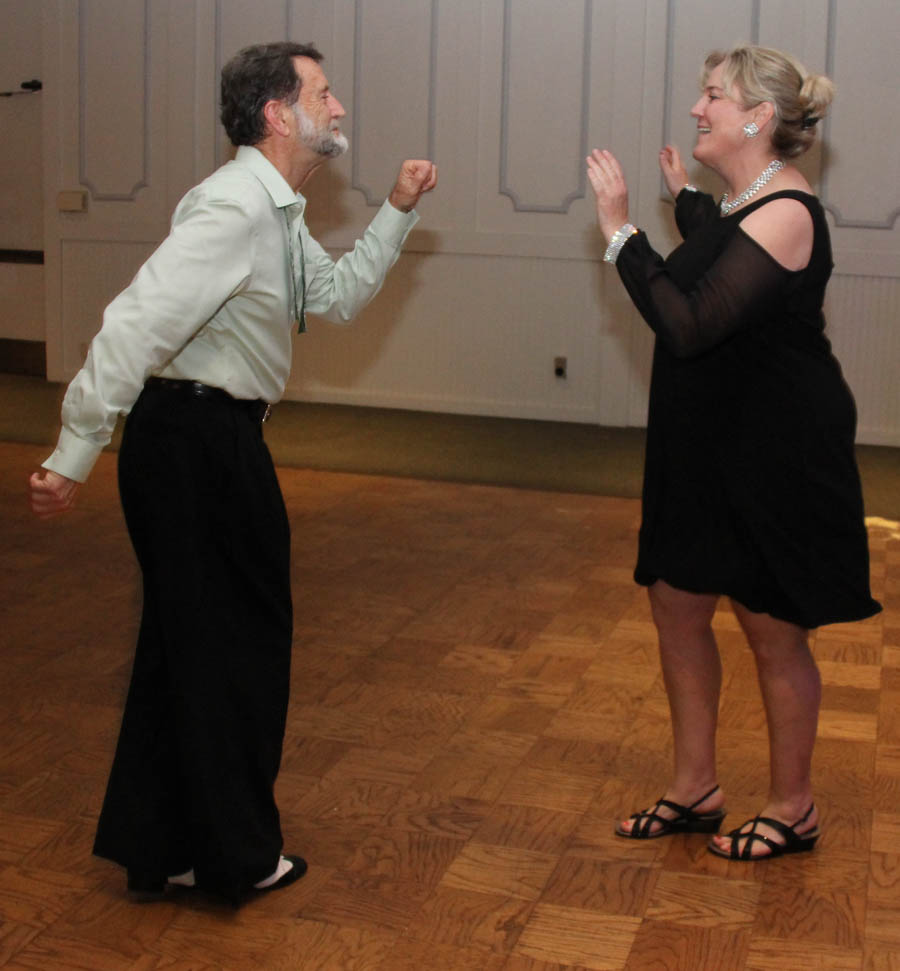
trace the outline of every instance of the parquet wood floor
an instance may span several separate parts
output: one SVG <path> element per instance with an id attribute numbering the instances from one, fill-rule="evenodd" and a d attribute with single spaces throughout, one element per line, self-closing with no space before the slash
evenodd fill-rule
<path id="1" fill-rule="evenodd" d="M 288 849 L 307 856 L 311 871 L 298 885 L 235 910 L 191 892 L 154 905 L 128 901 L 121 870 L 90 855 L 93 829 L 117 730 L 139 609 L 138 579 L 115 494 L 113 458 L 104 455 L 76 511 L 64 520 L 40 524 L 26 511 L 24 482 L 45 449 L 0 444 L 0 639 L 0 966 L 9 971 L 210 971 L 216 969 L 423 971 L 793 971 L 898 971 L 900 967 L 900 526 L 884 521 L 870 525 L 874 590 L 887 609 L 869 622 L 821 629 L 814 638 L 825 687 L 814 779 L 824 832 L 816 853 L 762 864 L 733 864 L 707 854 L 702 835 L 633 844 L 613 836 L 614 819 L 655 800 L 666 779 L 670 750 L 666 709 L 645 593 L 630 581 L 639 504 L 630 500 L 294 470 L 280 473 L 293 526 L 296 629 L 291 708 L 278 794 Z M 766 789 L 766 731 L 753 666 L 733 616 L 724 606 L 715 619 L 726 673 L 721 727 L 721 778 L 733 826 L 760 809 Z"/>

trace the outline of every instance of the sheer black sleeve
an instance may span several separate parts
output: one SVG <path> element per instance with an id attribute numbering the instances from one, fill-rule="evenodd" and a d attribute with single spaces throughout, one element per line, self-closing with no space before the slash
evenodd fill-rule
<path id="1" fill-rule="evenodd" d="M 738 229 L 710 268 L 690 292 L 683 292 L 673 281 L 662 258 L 651 248 L 645 234 L 641 232 L 631 237 L 619 253 L 616 265 L 627 290 L 640 313 L 669 351 L 677 357 L 687 358 L 698 355 L 731 337 L 752 322 L 763 307 L 777 297 L 790 273 L 742 230 Z"/>
<path id="2" fill-rule="evenodd" d="M 701 192 L 682 189 L 676 199 L 675 204 L 675 221 L 683 239 L 693 231 L 718 218 L 719 214 L 717 204 L 711 195 Z"/>

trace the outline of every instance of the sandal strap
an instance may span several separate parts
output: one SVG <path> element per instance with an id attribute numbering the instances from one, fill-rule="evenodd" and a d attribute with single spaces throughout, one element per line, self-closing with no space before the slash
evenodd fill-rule
<path id="1" fill-rule="evenodd" d="M 736 831 L 729 835 L 732 841 L 731 846 L 731 857 L 735 859 L 750 860 L 756 859 L 752 853 L 752 846 L 754 842 L 761 842 L 767 846 L 770 852 L 766 855 L 761 854 L 761 858 L 776 857 L 784 854 L 785 846 L 776 842 L 763 834 L 752 831 L 741 833 Z M 738 844 L 741 839 L 746 840 L 743 849 L 739 851 Z M 756 818 L 762 820 L 761 816 Z"/>
<path id="2" fill-rule="evenodd" d="M 783 855 L 787 848 L 803 842 L 817 834 L 817 826 L 801 834 L 796 833 L 796 828 L 808 819 L 815 807 L 812 803 L 804 815 L 791 826 L 771 817 L 757 816 L 746 822 L 740 827 L 729 832 L 728 836 L 731 840 L 731 858 L 736 859 L 755 859 L 751 853 L 751 846 L 754 841 L 764 843 L 770 850 L 769 856 Z M 783 838 L 784 843 L 779 843 L 767 836 L 756 831 L 759 824 L 767 826 Z M 737 851 L 738 843 L 742 838 L 746 841 L 742 851 Z M 747 824 L 751 824 L 749 830 L 743 831 Z"/>
<path id="3" fill-rule="evenodd" d="M 694 811 L 695 807 L 701 804 L 712 795 L 720 788 L 718 784 L 698 799 L 689 806 L 685 806 L 665 799 L 660 799 L 657 803 L 655 807 L 664 806 L 676 813 L 678 818 L 682 818 L 689 821 L 700 817 L 705 814 L 699 814 Z M 675 822 L 675 820 L 669 820 L 669 822 Z"/>
<path id="4" fill-rule="evenodd" d="M 694 813 L 694 808 L 702 803 L 720 788 L 718 784 L 688 807 L 664 798 L 657 800 L 653 807 L 632 814 L 629 818 L 635 821 L 631 832 L 638 830 L 641 836 L 649 835 L 650 829 L 654 822 L 659 822 L 663 830 L 669 829 L 674 825 L 682 821 L 690 821 L 701 818 L 702 814 Z M 675 814 L 674 818 L 664 817 L 657 812 L 660 807 L 665 807 Z"/>
<path id="5" fill-rule="evenodd" d="M 716 784 L 706 793 L 688 807 L 686 807 L 688 812 L 693 811 L 697 805 L 698 806 L 720 789 L 720 785 Z"/>
<path id="6" fill-rule="evenodd" d="M 638 838 L 648 836 L 651 828 L 654 822 L 659 822 L 664 828 L 670 824 L 671 820 L 665 818 L 652 810 L 665 803 L 661 799 L 652 809 L 648 809 L 634 813 L 629 818 L 635 822 L 632 828 L 632 834 L 637 834 Z"/>

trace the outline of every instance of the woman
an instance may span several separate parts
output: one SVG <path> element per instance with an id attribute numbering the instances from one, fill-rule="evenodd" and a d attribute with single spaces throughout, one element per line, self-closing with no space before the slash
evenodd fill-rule
<path id="1" fill-rule="evenodd" d="M 771 778 L 768 800 L 758 816 L 708 844 L 713 853 L 734 859 L 753 860 L 813 849 L 819 832 L 810 774 L 820 695 L 820 676 L 808 646 L 808 630 L 823 624 L 864 618 L 881 610 L 869 591 L 867 542 L 854 452 L 855 405 L 823 331 L 822 303 L 832 261 L 825 214 L 801 173 L 787 162 L 809 148 L 833 93 L 830 80 L 810 75 L 788 55 L 756 46 L 707 57 L 700 96 L 691 113 L 698 123 L 694 158 L 717 173 L 728 187 L 720 204 L 690 185 L 677 148 L 665 146 L 659 161 L 684 241 L 665 261 L 652 250 L 645 235 L 629 224 L 627 190 L 620 166 L 609 152 L 595 150 L 587 161 L 608 262 L 614 262 L 636 306 L 657 336 L 651 384 L 642 522 L 635 579 L 649 590 L 674 734 L 674 774 L 659 802 L 619 823 L 616 832 L 627 838 L 656 838 L 676 832 L 716 833 L 725 815 L 724 796 L 716 781 L 715 736 L 722 672 L 711 623 L 719 595 L 727 595 L 754 654 L 769 729 Z"/>

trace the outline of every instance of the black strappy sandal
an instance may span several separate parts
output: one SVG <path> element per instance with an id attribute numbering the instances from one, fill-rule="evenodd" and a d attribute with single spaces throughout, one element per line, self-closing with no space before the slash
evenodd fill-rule
<path id="1" fill-rule="evenodd" d="M 813 812 L 814 803 L 809 808 L 802 818 L 790 826 L 769 817 L 757 816 L 727 834 L 727 838 L 731 840 L 730 851 L 724 851 L 711 842 L 708 846 L 709 852 L 726 859 L 752 862 L 794 853 L 812 851 L 820 834 L 817 825 L 808 831 L 798 834 L 795 829 L 806 821 Z M 783 844 L 755 831 L 759 823 L 768 826 L 785 839 Z M 768 852 L 753 854 L 752 847 L 757 841 L 767 846 Z M 746 840 L 743 849 L 737 849 L 741 839 Z M 745 830 L 748 825 L 751 829 Z"/>
<path id="2" fill-rule="evenodd" d="M 724 808 L 708 813 L 694 813 L 695 807 L 701 804 L 720 788 L 716 786 L 691 805 L 686 807 L 662 798 L 651 808 L 633 814 L 628 818 L 634 821 L 631 831 L 624 830 L 621 824 L 617 825 L 615 832 L 622 837 L 636 839 L 651 839 L 682 832 L 693 833 L 717 833 L 726 813 Z M 673 819 L 658 814 L 659 807 L 664 807 L 677 814 Z M 660 824 L 658 829 L 651 831 L 654 824 Z"/>

